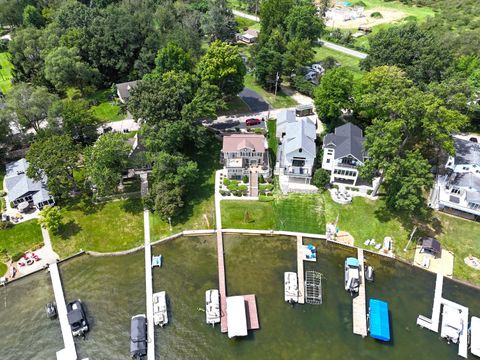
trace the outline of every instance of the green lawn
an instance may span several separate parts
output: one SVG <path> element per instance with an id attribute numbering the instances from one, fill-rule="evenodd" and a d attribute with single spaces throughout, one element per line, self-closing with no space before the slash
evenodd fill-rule
<path id="1" fill-rule="evenodd" d="M 272 202 L 247 201 L 237 200 L 239 201 L 229 200 L 223 200 L 221 204 L 222 228 L 236 228 L 264 230 L 275 228 L 275 218 L 274 218 Z"/>
<path id="2" fill-rule="evenodd" d="M 91 204 L 87 201 L 83 202 L 80 201 L 62 208 L 62 213 L 64 217 L 63 225 L 59 233 L 52 236 L 52 241 L 54 249 L 62 258 L 77 253 L 80 249 L 104 252 L 117 251 L 129 249 L 139 245 L 143 243 L 143 207 L 141 199 L 129 199 L 127 200 L 117 201 L 96 205 Z"/>
<path id="3" fill-rule="evenodd" d="M 257 22 L 252 20 L 237 16 L 235 16 L 235 20 L 237 24 L 237 30 L 241 32 L 243 32 L 245 28 L 260 30 L 260 23 Z"/>
<path id="4" fill-rule="evenodd" d="M 265 91 L 261 86 L 257 84 L 252 74 L 246 74 L 244 82 L 244 86 L 256 92 L 263 97 L 263 99 L 267 102 L 274 108 L 280 108 L 293 107 L 298 105 L 296 101 L 289 96 L 285 95 L 279 90 L 276 97 L 273 93 Z"/>
<path id="5" fill-rule="evenodd" d="M 101 122 L 105 122 L 118 121 L 126 118 L 126 114 L 122 112 L 117 100 L 111 98 L 111 89 L 105 89 L 103 90 L 99 90 L 87 98 L 94 104 L 90 109 L 93 115 Z"/>
<path id="6" fill-rule="evenodd" d="M 13 66 L 9 59 L 10 54 L 6 52 L 2 52 L 4 53 L 0 53 L 0 90 L 5 94 L 10 89 L 12 85 L 11 83 Z"/>
<path id="7" fill-rule="evenodd" d="M 43 241 L 40 225 L 38 224 L 36 220 L 33 220 L 18 224 L 6 230 L 0 230 L 0 263 L 6 262 L 11 257 L 16 258 L 28 251 L 36 248 L 42 245 Z"/>
<path id="8" fill-rule="evenodd" d="M 361 77 L 363 73 L 359 66 L 360 62 L 360 58 L 353 57 L 343 53 L 327 48 L 323 46 L 315 46 L 313 48 L 315 52 L 315 56 L 314 61 L 321 61 L 328 57 L 332 57 L 336 59 L 341 65 L 351 71 L 355 77 Z"/>
<path id="9" fill-rule="evenodd" d="M 277 155 L 278 141 L 276 137 L 276 120 L 268 120 L 267 122 L 268 138 L 268 146 L 271 157 L 272 164 L 276 161 Z"/>
<path id="10" fill-rule="evenodd" d="M 250 112 L 250 108 L 248 106 L 239 96 L 235 96 L 234 98 L 229 100 L 226 104 L 228 108 L 220 110 L 218 113 L 219 116 L 224 115 L 232 115 L 249 113 Z"/>
<path id="11" fill-rule="evenodd" d="M 436 15 L 435 14 L 432 8 L 425 7 L 409 6 L 397 1 L 370 0 L 361 0 L 366 6 L 366 10 L 374 8 L 382 8 L 398 10 L 404 12 L 408 16 L 414 16 L 419 21 L 424 21 L 427 17 Z"/>

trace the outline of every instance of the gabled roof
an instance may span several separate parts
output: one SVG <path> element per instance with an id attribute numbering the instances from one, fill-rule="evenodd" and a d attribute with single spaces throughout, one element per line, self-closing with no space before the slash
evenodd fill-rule
<path id="1" fill-rule="evenodd" d="M 466 140 L 454 137 L 454 143 L 456 152 L 455 157 L 455 165 L 476 165 L 480 166 L 480 144 L 476 143 Z"/>
<path id="2" fill-rule="evenodd" d="M 265 152 L 265 136 L 258 134 L 232 134 L 230 135 L 225 135 L 223 138 L 223 152 L 235 152 L 245 148 L 250 149 L 256 152 Z"/>
<path id="3" fill-rule="evenodd" d="M 26 174 L 28 167 L 28 163 L 25 158 L 17 161 L 6 164 L 6 172 L 5 181 L 6 189 L 10 201 L 13 201 L 27 194 L 33 194 L 32 198 L 35 205 L 48 200 L 51 198 L 46 185 L 47 181 L 46 175 L 40 181 L 36 181 L 28 177 Z"/>
<path id="4" fill-rule="evenodd" d="M 335 150 L 334 158 L 337 159 L 350 155 L 361 161 L 364 161 L 364 150 L 363 146 L 364 138 L 361 130 L 358 126 L 348 123 L 335 128 L 335 133 L 330 133 L 325 136 L 323 141 L 324 147 L 333 147 Z"/>
<path id="5" fill-rule="evenodd" d="M 287 124 L 286 130 L 284 150 L 285 148 L 285 154 L 291 153 L 301 149 L 301 151 L 309 154 L 313 157 L 317 156 L 316 155 L 316 151 L 315 140 L 316 135 L 315 131 L 315 127 L 306 117 L 297 121 Z"/>
<path id="6" fill-rule="evenodd" d="M 125 101 L 129 98 L 130 94 L 130 91 L 135 88 L 138 82 L 139 81 L 131 81 L 129 82 L 128 82 L 116 84 L 117 91 L 119 96 L 121 100 Z"/>
<path id="7" fill-rule="evenodd" d="M 280 111 L 277 115 L 277 119 L 276 121 L 277 127 L 287 123 L 292 123 L 296 121 L 296 113 L 295 109 L 287 109 Z"/>

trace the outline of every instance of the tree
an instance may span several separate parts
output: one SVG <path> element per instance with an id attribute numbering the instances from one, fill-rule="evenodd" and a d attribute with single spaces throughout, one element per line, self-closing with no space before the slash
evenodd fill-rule
<path id="1" fill-rule="evenodd" d="M 151 74 L 157 75 L 161 75 L 167 72 L 172 71 L 178 71 L 191 72 L 194 66 L 194 64 L 190 53 L 187 52 L 173 42 L 169 42 L 166 46 L 160 49 L 155 59 L 155 68 Z"/>
<path id="2" fill-rule="evenodd" d="M 301 67 L 311 62 L 314 58 L 315 53 L 312 49 L 310 41 L 305 39 L 306 40 L 293 39 L 292 41 L 288 42 L 286 47 L 286 51 L 284 55 L 283 71 L 285 76 L 290 76 L 294 73 L 300 73 Z"/>
<path id="3" fill-rule="evenodd" d="M 260 13 L 261 33 L 268 37 L 274 29 L 279 28 L 282 32 L 286 31 L 286 18 L 290 12 L 291 8 L 295 5 L 293 0 L 262 0 L 260 8 Z"/>
<path id="4" fill-rule="evenodd" d="M 302 40 L 307 40 L 311 43 L 317 40 L 322 34 L 324 29 L 324 25 L 321 19 L 317 14 L 317 10 L 313 3 L 298 5 L 292 7 L 285 20 L 287 29 L 286 36 L 289 40 L 297 39 Z"/>
<path id="5" fill-rule="evenodd" d="M 71 139 L 68 135 L 52 135 L 50 136 L 40 137 L 33 142 L 26 155 L 29 166 L 27 172 L 27 176 L 39 181 L 44 173 L 47 177 L 47 183 L 49 190 L 58 197 L 66 197 L 70 191 L 76 191 L 77 187 L 74 172 L 78 167 L 80 153 L 78 147 L 74 145 Z"/>
<path id="6" fill-rule="evenodd" d="M 3 26 L 17 26 L 22 24 L 23 18 L 23 11 L 26 6 L 34 2 L 31 0 L 0 0 L 0 24 Z"/>
<path id="7" fill-rule="evenodd" d="M 98 71 L 82 61 L 77 48 L 57 47 L 48 54 L 45 59 L 45 78 L 52 83 L 57 90 L 63 92 L 69 87 L 77 87 L 83 90 L 86 86 L 98 83 L 100 75 Z"/>
<path id="8" fill-rule="evenodd" d="M 184 206 L 183 195 L 183 189 L 178 187 L 174 187 L 164 182 L 160 182 L 155 184 L 153 189 L 154 199 L 154 209 L 156 213 L 160 216 L 160 218 L 166 221 L 173 218 L 179 214 Z"/>
<path id="9" fill-rule="evenodd" d="M 236 22 L 233 14 L 226 0 L 209 0 L 208 5 L 208 10 L 203 19 L 202 28 L 204 32 L 210 39 L 212 41 L 218 40 L 223 41 L 232 41 L 235 39 L 236 27 Z"/>
<path id="10" fill-rule="evenodd" d="M 414 23 L 408 23 L 402 26 L 389 28 L 381 31 L 369 38 L 369 46 L 370 44 L 369 56 L 361 62 L 361 67 L 366 70 L 370 70 L 375 67 L 383 65 L 394 65 L 404 69 L 410 78 L 417 83 L 428 83 L 432 81 L 438 81 L 442 79 L 446 70 L 452 62 L 452 53 L 450 49 L 446 49 L 442 44 L 439 39 L 430 32 L 421 29 Z"/>
<path id="11" fill-rule="evenodd" d="M 254 74 L 257 81 L 262 87 L 268 90 L 273 90 L 278 82 L 280 84 L 280 76 L 283 70 L 283 59 L 281 53 L 272 49 L 266 47 L 262 47 L 257 51 L 255 53 L 254 59 L 255 67 Z"/>
<path id="12" fill-rule="evenodd" d="M 201 80 L 217 86 L 224 96 L 233 96 L 238 94 L 243 88 L 243 81 L 246 73 L 246 69 L 237 47 L 218 41 L 214 41 L 210 46 L 205 54 L 201 59 L 198 65 L 198 73 Z"/>
<path id="13" fill-rule="evenodd" d="M 10 92 L 6 94 L 6 109 L 18 119 L 20 126 L 27 130 L 31 128 L 38 131 L 40 127 L 40 123 L 46 119 L 48 114 L 48 110 L 53 101 L 55 101 L 56 96 L 48 92 L 47 88 L 43 87 L 37 87 L 24 83 L 20 83 L 12 88 Z"/>
<path id="14" fill-rule="evenodd" d="M 39 28 L 43 26 L 44 24 L 44 20 L 40 12 L 35 6 L 31 5 L 27 5 L 23 10 L 23 25 L 27 27 L 32 27 Z"/>
<path id="15" fill-rule="evenodd" d="M 54 121 L 60 119 L 61 121 L 61 129 L 71 137 L 74 142 L 86 145 L 92 144 L 98 138 L 97 129 L 99 123 L 89 110 L 90 106 L 86 100 L 76 100 L 66 99 L 56 103 L 50 110 L 49 115 Z"/>
<path id="16" fill-rule="evenodd" d="M 14 71 L 13 74 L 15 81 L 32 82 L 36 84 L 40 84 L 44 83 L 43 72 L 43 64 L 42 51 L 44 48 L 44 43 L 43 34 L 41 30 L 34 28 L 28 28 L 24 29 L 20 29 L 15 32 L 15 35 L 9 43 L 9 52 L 11 55 L 10 60 L 14 67 Z"/>
<path id="17" fill-rule="evenodd" d="M 324 169 L 320 168 L 319 168 L 317 169 L 316 169 L 313 176 L 312 183 L 322 191 L 329 185 L 330 181 L 330 175 L 328 171 Z"/>
<path id="18" fill-rule="evenodd" d="M 221 96 L 220 89 L 215 85 L 210 84 L 206 82 L 202 82 L 200 86 L 197 90 L 193 99 L 189 104 L 186 104 L 182 110 L 182 118 L 193 121 L 200 119 L 212 119 L 217 117 L 217 110 L 226 108 L 226 104 Z"/>
<path id="19" fill-rule="evenodd" d="M 56 233 L 61 225 L 62 225 L 63 217 L 58 207 L 54 207 L 47 205 L 40 211 L 39 216 L 40 214 L 39 222 L 43 227 L 54 233 Z"/>
<path id="20" fill-rule="evenodd" d="M 337 68 L 327 72 L 322 78 L 320 83 L 315 92 L 315 104 L 317 112 L 320 118 L 328 122 L 332 122 L 339 118 L 343 109 L 351 109 L 352 105 L 353 76 L 349 71 L 344 68 Z"/>
<path id="21" fill-rule="evenodd" d="M 122 179 L 122 172 L 126 169 L 130 147 L 127 142 L 123 139 L 122 135 L 117 133 L 110 133 L 101 136 L 94 145 L 86 149 L 85 154 L 85 171 L 86 175 L 95 187 L 98 195 L 101 196 L 109 195 L 115 192 L 117 187 Z"/>
<path id="22" fill-rule="evenodd" d="M 129 110 L 135 118 L 142 119 L 147 125 L 158 125 L 164 121 L 172 121 L 181 119 L 181 112 L 185 104 L 192 102 L 195 92 L 197 81 L 194 76 L 185 72 L 180 72 L 170 71 L 157 78 L 148 77 L 136 86 L 131 93 L 128 103 Z"/>

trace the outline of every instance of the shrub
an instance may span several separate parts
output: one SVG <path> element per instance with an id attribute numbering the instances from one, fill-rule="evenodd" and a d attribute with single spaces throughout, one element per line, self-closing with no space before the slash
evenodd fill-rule
<path id="1" fill-rule="evenodd" d="M 248 183 L 249 181 L 249 177 L 246 175 L 244 175 L 242 179 L 243 183 Z"/>
<path id="2" fill-rule="evenodd" d="M 226 196 L 230 195 L 230 192 L 229 191 L 221 190 L 220 189 L 220 193 L 222 196 Z"/>
<path id="3" fill-rule="evenodd" d="M 264 202 L 270 202 L 274 200 L 273 196 L 271 195 L 273 194 L 269 194 L 265 195 L 260 195 L 259 197 L 259 201 Z"/>
<path id="4" fill-rule="evenodd" d="M 233 192 L 238 190 L 238 184 L 239 183 L 231 181 L 233 182 L 230 182 L 228 186 L 227 187 L 229 191 Z"/>
<path id="5" fill-rule="evenodd" d="M 370 17 L 379 19 L 383 18 L 383 15 L 379 12 L 374 12 L 372 13 L 371 13 Z"/>
<path id="6" fill-rule="evenodd" d="M 324 169 L 320 168 L 319 168 L 314 173 L 312 181 L 314 185 L 320 189 L 326 189 L 329 184 L 330 180 L 330 175 L 328 171 Z"/>
<path id="7" fill-rule="evenodd" d="M 339 186 L 335 184 L 332 186 L 333 188 L 338 190 L 339 188 Z"/>
<path id="8" fill-rule="evenodd" d="M 232 181 L 227 178 L 226 177 L 223 181 L 223 184 L 226 186 L 228 186 L 231 182 Z"/>
<path id="9" fill-rule="evenodd" d="M 354 3 L 354 5 L 360 7 L 364 7 L 364 8 L 368 6 L 362 1 L 357 1 L 359 2 Z"/>
<path id="10" fill-rule="evenodd" d="M 367 191 L 367 195 L 371 195 L 373 192 L 374 191 L 370 189 L 368 190 Z"/>
<path id="11" fill-rule="evenodd" d="M 19 260 L 23 257 L 24 253 L 25 252 L 16 252 L 12 254 L 11 255 L 11 260 L 15 262 Z"/>
<path id="12" fill-rule="evenodd" d="M 6 192 L 1 190 L 0 191 L 0 197 L 4 197 L 6 194 Z"/>
<path id="13" fill-rule="evenodd" d="M 306 80 L 303 75 L 298 75 L 293 78 L 292 83 L 293 87 L 299 92 L 308 96 L 313 96 L 313 94 L 315 87 L 311 82 Z"/>
<path id="14" fill-rule="evenodd" d="M 9 228 L 13 226 L 9 221 L 0 221 L 0 230 L 8 229 Z"/>
<path id="15" fill-rule="evenodd" d="M 265 179 L 264 179 L 263 175 L 260 175 L 259 178 L 259 183 L 261 184 L 265 183 Z"/>

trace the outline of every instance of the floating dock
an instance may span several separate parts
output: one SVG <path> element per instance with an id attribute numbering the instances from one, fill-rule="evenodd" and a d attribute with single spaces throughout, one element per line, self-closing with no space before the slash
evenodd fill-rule
<path id="1" fill-rule="evenodd" d="M 77 360 L 77 355 L 71 328 L 68 321 L 66 304 L 63 289 L 57 264 L 53 263 L 49 265 L 49 270 L 53 287 L 58 316 L 60 323 L 64 345 L 64 349 L 57 351 L 56 356 L 57 360 Z"/>
<path id="2" fill-rule="evenodd" d="M 259 322 L 256 302 L 256 298 L 254 294 L 248 294 L 250 295 L 245 295 L 243 296 L 245 301 L 246 306 L 247 322 L 247 329 L 250 330 L 255 330 L 260 328 Z"/>
<path id="3" fill-rule="evenodd" d="M 146 293 L 146 305 L 147 327 L 148 344 L 147 349 L 147 360 L 155 360 L 154 326 L 153 313 L 153 290 L 152 267 L 152 260 L 150 240 L 150 232 L 149 211 L 144 209 L 144 230 L 145 252 L 145 271 Z"/>
<path id="4" fill-rule="evenodd" d="M 442 305 L 447 305 L 457 309 L 460 311 L 462 319 L 463 327 L 459 337 L 458 348 L 458 355 L 467 359 L 468 347 L 468 317 L 469 309 L 466 307 L 443 298 L 442 296 L 443 282 L 443 274 L 437 274 L 435 288 L 434 298 L 432 310 L 432 317 L 428 318 L 422 315 L 417 316 L 417 325 L 432 331 L 438 333 L 439 329 L 441 309 Z"/>
<path id="5" fill-rule="evenodd" d="M 360 268 L 359 275 L 360 283 L 358 295 L 352 299 L 353 317 L 353 333 L 365 337 L 367 336 L 366 296 L 365 284 L 364 269 L 364 258 L 363 249 L 358 248 L 358 260 L 360 264 Z"/>
<path id="6" fill-rule="evenodd" d="M 303 265 L 304 256 L 303 239 L 301 235 L 297 235 L 297 266 L 298 288 L 298 303 L 300 304 L 304 304 L 305 302 L 305 291 L 304 270 L 304 263 Z"/>

